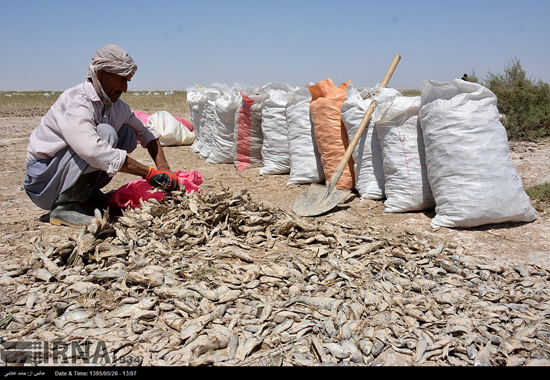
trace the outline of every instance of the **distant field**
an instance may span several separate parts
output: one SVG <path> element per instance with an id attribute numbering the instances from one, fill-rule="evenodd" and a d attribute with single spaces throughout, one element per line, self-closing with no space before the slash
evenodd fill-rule
<path id="1" fill-rule="evenodd" d="M 190 116 L 187 100 L 187 91 L 130 91 L 122 95 L 121 99 L 128 104 L 133 110 L 151 114 L 158 111 L 167 111 L 175 116 L 187 118 Z M 8 91 L 0 92 L 0 117 L 20 117 L 43 116 L 57 99 L 61 93 L 60 91 L 55 92 L 49 91 L 28 91 L 22 92 Z M 420 96 L 420 90 L 400 90 L 404 96 Z"/>
<path id="2" fill-rule="evenodd" d="M 0 117 L 6 117 L 13 116 L 18 117 L 41 116 L 45 114 L 51 106 L 58 98 L 61 92 L 39 91 L 30 91 L 22 92 L 6 91 L 0 93 Z M 184 91 L 172 91 L 168 92 L 162 91 L 151 92 L 147 91 L 129 91 L 120 98 L 129 105 L 132 109 L 146 113 L 152 113 L 163 110 L 171 113 L 175 116 L 185 117 L 185 115 L 189 115 L 189 109 L 187 101 L 187 93 Z"/>
<path id="3" fill-rule="evenodd" d="M 420 90 L 414 89 L 406 89 L 404 90 L 398 90 L 405 96 L 411 97 L 416 96 L 420 96 L 421 92 Z"/>
<path id="4" fill-rule="evenodd" d="M 122 95 L 121 99 L 129 105 L 133 110 L 151 114 L 160 111 L 166 111 L 171 113 L 172 115 L 185 118 L 190 115 L 189 110 L 189 106 L 187 102 L 187 91 L 172 91 L 168 92 L 162 91 L 130 91 Z"/>
<path id="5" fill-rule="evenodd" d="M 12 116 L 19 117 L 40 116 L 45 114 L 49 108 L 57 99 L 62 92 L 51 92 L 37 91 L 19 92 L 9 91 L 7 92 L 0 92 L 0 117 L 8 117 Z"/>

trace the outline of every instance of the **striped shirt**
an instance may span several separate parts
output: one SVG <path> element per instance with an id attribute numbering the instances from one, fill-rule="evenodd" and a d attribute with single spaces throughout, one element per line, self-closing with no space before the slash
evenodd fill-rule
<path id="1" fill-rule="evenodd" d="M 135 130 L 138 142 L 144 147 L 151 141 L 159 138 L 160 134 L 153 129 L 145 126 L 141 120 L 137 118 L 128 105 L 120 99 L 112 105 L 103 105 L 91 82 L 84 82 L 65 91 L 53 105 L 30 136 L 27 152 L 27 162 L 37 161 L 54 157 L 57 152 L 69 146 L 92 167 L 105 171 L 111 176 L 117 173 L 125 162 L 127 152 L 123 150 L 114 148 L 106 141 L 102 140 L 97 133 L 96 126 L 103 123 L 111 125 L 117 132 L 126 123 Z"/>

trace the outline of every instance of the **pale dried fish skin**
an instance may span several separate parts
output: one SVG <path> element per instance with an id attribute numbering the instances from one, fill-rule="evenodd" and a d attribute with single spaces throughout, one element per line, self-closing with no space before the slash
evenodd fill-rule
<path id="1" fill-rule="evenodd" d="M 533 357 L 548 355 L 550 301 L 549 268 L 525 262 L 510 268 L 495 264 L 457 244 L 409 232 L 402 233 L 383 226 L 361 231 L 338 220 L 338 213 L 312 222 L 254 202 L 248 194 L 224 191 L 205 194 L 169 193 L 160 201 L 143 202 L 140 209 L 129 209 L 115 222 L 97 219 L 92 230 L 81 229 L 74 239 L 56 241 L 51 247 L 35 243 L 37 252 L 25 262 L 20 259 L 0 263 L 0 281 L 7 294 L 1 301 L 7 312 L 0 311 L 0 326 L 17 339 L 87 339 L 93 342 L 102 339 L 113 344 L 108 350 L 125 358 L 141 356 L 141 365 L 206 365 L 223 366 L 246 365 L 379 365 L 398 354 L 407 365 L 522 365 L 538 363 Z M 41 279 L 33 274 L 38 268 L 50 272 Z M 91 314 L 78 320 L 79 311 Z"/>

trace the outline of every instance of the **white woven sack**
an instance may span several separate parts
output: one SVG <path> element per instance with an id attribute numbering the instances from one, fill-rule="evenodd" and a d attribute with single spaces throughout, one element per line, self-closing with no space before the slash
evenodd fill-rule
<path id="1" fill-rule="evenodd" d="M 219 95 L 213 102 L 213 108 L 212 131 L 210 142 L 210 151 L 206 162 L 218 164 L 233 163 L 234 155 L 234 147 L 235 143 L 234 139 L 235 113 L 242 102 L 242 98 L 238 89 L 229 87 L 225 85 L 216 84 L 215 87 L 220 91 Z"/>
<path id="2" fill-rule="evenodd" d="M 202 123 L 202 119 L 204 103 L 202 100 L 205 90 L 202 86 L 197 86 L 186 88 L 187 96 L 187 101 L 189 105 L 191 116 L 191 121 L 195 134 L 195 139 L 192 145 L 192 151 L 198 154 L 202 147 L 203 143 Z"/>
<path id="3" fill-rule="evenodd" d="M 352 157 L 354 165 L 355 179 L 355 188 L 359 194 L 363 199 L 372 199 L 379 200 L 385 198 L 384 189 L 384 174 L 382 166 L 382 152 L 379 140 L 374 128 L 373 116 L 370 121 L 357 144 L 352 153 Z M 346 99 L 341 107 L 341 117 L 347 132 L 350 142 L 355 134 L 366 112 L 372 101 L 370 98 L 363 99 L 360 90 L 350 85 L 347 90 Z"/>
<path id="4" fill-rule="evenodd" d="M 288 142 L 288 130 L 286 116 L 286 106 L 288 101 L 286 96 L 287 92 L 296 90 L 286 84 L 271 83 L 262 87 L 259 91 L 266 94 L 266 98 L 263 102 L 262 107 L 262 125 L 263 143 L 261 151 L 263 163 L 263 167 L 259 171 L 259 175 L 271 175 L 286 174 L 290 172 L 290 160 Z"/>
<path id="5" fill-rule="evenodd" d="M 215 121 L 214 110 L 214 102 L 220 94 L 220 91 L 214 88 L 207 88 L 198 86 L 193 88 L 187 89 L 187 100 L 190 106 L 195 135 L 195 140 L 192 146 L 193 152 L 198 153 L 201 158 L 208 158 L 211 150 L 212 139 Z"/>
<path id="6" fill-rule="evenodd" d="M 203 96 L 201 100 L 203 103 L 201 118 L 202 124 L 201 129 L 202 145 L 199 151 L 199 156 L 204 159 L 208 159 L 212 153 L 213 145 L 213 141 L 217 128 L 217 117 L 215 107 L 216 100 L 220 97 L 221 91 L 216 88 L 206 88 Z"/>
<path id="7" fill-rule="evenodd" d="M 162 135 L 159 139 L 162 146 L 168 146 L 189 145 L 193 143 L 195 138 L 195 133 L 191 131 L 167 111 L 158 111 L 150 116 L 148 120 L 148 126 L 152 127 Z"/>
<path id="8" fill-rule="evenodd" d="M 383 167 L 385 182 L 385 212 L 403 212 L 434 209 L 435 204 L 427 176 L 424 143 L 418 119 L 421 97 L 406 97 L 400 96 L 395 98 L 391 104 L 376 122 L 375 127 L 382 147 Z"/>
<path id="9" fill-rule="evenodd" d="M 288 140 L 290 163 L 290 171 L 289 178 L 286 185 L 298 184 L 321 183 L 325 182 L 324 173 L 319 152 L 317 148 L 314 136 L 314 130 L 310 115 L 311 94 L 307 86 L 287 93 L 288 102 L 286 112 L 288 131 Z"/>
<path id="10" fill-rule="evenodd" d="M 456 227 L 465 228 L 488 224 L 507 222 L 529 222 L 536 219 L 536 214 L 524 189 L 522 181 L 515 168 L 509 152 L 506 130 L 500 122 L 496 96 L 488 89 L 478 84 L 459 80 L 451 82 L 438 82 L 426 80 L 421 83 L 421 107 L 419 115 L 426 151 L 426 160 L 428 176 L 436 204 L 436 214 L 431 223 L 431 227 Z"/>

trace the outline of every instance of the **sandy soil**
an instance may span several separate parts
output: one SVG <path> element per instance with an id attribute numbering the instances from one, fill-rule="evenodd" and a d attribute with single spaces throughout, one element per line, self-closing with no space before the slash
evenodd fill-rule
<path id="1" fill-rule="evenodd" d="M 363 201 L 356 196 L 351 197 L 329 213 L 317 218 L 339 222 L 345 225 L 361 226 L 372 233 L 391 236 L 406 233 L 419 235 L 435 245 L 448 245 L 461 246 L 469 253 L 484 257 L 501 265 L 513 265 L 517 263 L 536 264 L 550 270 L 550 228 L 548 210 L 537 210 L 537 221 L 529 223 L 490 225 L 464 230 L 442 228 L 435 230 L 429 226 L 434 212 L 422 212 L 398 214 L 384 213 L 383 201 Z M 29 135 L 39 122 L 40 117 L 2 117 L 0 121 L 0 145 L 3 153 L 0 159 L 0 203 L 4 215 L 0 220 L 0 266 L 4 258 L 18 257 L 23 261 L 32 256 L 34 242 L 41 238 L 45 242 L 62 240 L 78 235 L 79 230 L 66 227 L 58 227 L 38 221 L 45 212 L 37 207 L 29 200 L 22 187 L 25 172 L 26 150 Z M 205 192 L 227 188 L 234 191 L 246 188 L 255 201 L 273 204 L 290 213 L 293 201 L 307 188 L 303 186 L 286 186 L 288 175 L 260 176 L 258 168 L 239 172 L 231 165 L 208 164 L 187 146 L 165 148 L 172 170 L 198 170 L 205 179 L 201 187 Z M 527 143 L 512 143 L 510 149 L 515 165 L 526 187 L 550 181 L 550 142 Z M 113 190 L 136 178 L 122 173 L 114 177 L 106 190 Z M 145 149 L 139 148 L 131 156 L 142 162 L 150 165 L 151 161 Z"/>

